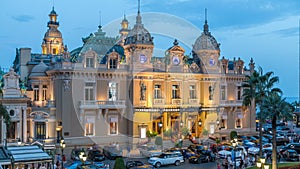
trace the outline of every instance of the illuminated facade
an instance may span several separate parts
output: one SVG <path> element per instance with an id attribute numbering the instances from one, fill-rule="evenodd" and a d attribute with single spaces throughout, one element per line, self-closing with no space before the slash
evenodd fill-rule
<path id="1" fill-rule="evenodd" d="M 205 22 L 203 32 L 196 40 L 193 46 L 193 57 L 191 58 L 185 55 L 185 50 L 180 46 L 178 41 L 174 40 L 173 45 L 165 51 L 165 56 L 153 57 L 154 42 L 153 38 L 147 29 L 142 25 L 142 19 L 139 9 L 136 18 L 136 22 L 133 28 L 129 29 L 127 20 L 125 16 L 121 23 L 120 38 L 106 37 L 100 26 L 96 32 L 83 39 L 83 46 L 70 52 L 63 44 L 62 34 L 58 30 L 57 15 L 53 8 L 50 14 L 49 28 L 42 43 L 42 54 L 32 54 L 30 48 L 24 48 L 18 49 L 14 67 L 20 78 L 28 87 L 26 95 L 30 101 L 26 108 L 25 114 L 26 118 L 20 127 L 24 130 L 22 140 L 27 142 L 28 138 L 45 140 L 50 142 L 55 140 L 58 135 L 64 137 L 69 144 L 79 145 L 96 143 L 105 144 L 116 141 L 123 143 L 136 142 L 145 135 L 145 131 L 157 131 L 160 135 L 162 131 L 171 130 L 175 133 L 180 133 L 183 128 L 187 128 L 194 137 L 202 137 L 205 130 L 212 135 L 224 137 L 229 135 L 230 131 L 235 130 L 241 133 L 255 133 L 255 112 L 246 107 L 242 106 L 242 83 L 245 79 L 245 75 L 254 70 L 254 64 L 251 59 L 248 70 L 245 66 L 244 61 L 238 58 L 232 60 L 221 58 L 219 44 L 209 31 L 207 20 Z M 20 137 L 17 132 L 12 139 Z"/>

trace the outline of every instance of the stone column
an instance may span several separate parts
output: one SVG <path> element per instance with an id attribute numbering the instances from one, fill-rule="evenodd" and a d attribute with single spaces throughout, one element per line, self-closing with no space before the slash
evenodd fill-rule
<path id="1" fill-rule="evenodd" d="M 23 125 L 22 129 L 23 127 L 23 140 L 21 141 L 26 142 L 27 140 L 27 118 L 26 113 L 27 115 L 26 111 L 26 107 L 22 108 L 23 112 L 22 110 L 23 115 L 22 113 L 23 118 L 22 121 L 23 119 L 22 125 Z"/>

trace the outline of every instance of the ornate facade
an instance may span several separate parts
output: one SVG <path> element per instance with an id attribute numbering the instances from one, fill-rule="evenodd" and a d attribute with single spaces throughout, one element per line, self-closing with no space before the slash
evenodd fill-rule
<path id="1" fill-rule="evenodd" d="M 164 131 L 171 131 L 179 134 L 183 128 L 187 128 L 194 137 L 202 137 L 204 132 L 220 137 L 227 137 L 232 129 L 245 134 L 255 132 L 255 112 L 246 107 L 242 106 L 242 83 L 245 79 L 245 75 L 249 75 L 254 69 L 254 63 L 251 59 L 248 69 L 241 58 L 231 60 L 220 57 L 220 45 L 209 31 L 207 20 L 205 20 L 203 32 L 196 40 L 193 46 L 193 57 L 185 56 L 185 51 L 175 38 L 172 46 L 167 49 L 164 56 L 154 57 L 153 52 L 155 45 L 152 36 L 142 23 L 142 19 L 139 9 L 133 29 L 129 29 L 127 20 L 125 16 L 121 24 L 120 38 L 107 37 L 99 25 L 98 31 L 83 39 L 83 46 L 70 52 L 63 44 L 62 34 L 58 30 L 57 15 L 53 8 L 50 14 L 49 28 L 42 43 L 42 54 L 32 54 L 30 48 L 19 48 L 13 65 L 22 83 L 26 84 L 28 90 L 22 96 L 24 106 L 20 110 L 23 120 L 15 120 L 22 124 L 11 139 L 21 138 L 25 142 L 30 138 L 34 140 L 39 139 L 51 142 L 62 135 L 69 144 L 78 145 L 95 143 L 100 144 L 107 144 L 114 141 L 122 143 L 132 143 L 144 138 L 146 131 L 154 131 L 160 134 Z M 8 99 L 3 97 L 2 101 L 3 105 Z M 3 139 L 6 131 L 2 130 Z M 22 132 L 24 137 L 19 137 Z"/>

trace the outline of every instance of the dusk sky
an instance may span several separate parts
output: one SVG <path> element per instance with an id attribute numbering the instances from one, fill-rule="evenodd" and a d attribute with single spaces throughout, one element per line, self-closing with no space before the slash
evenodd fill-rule
<path id="1" fill-rule="evenodd" d="M 300 0 L 265 0 L 141 0 L 141 8 L 142 20 L 144 25 L 154 37 L 154 41 L 156 50 L 154 56 L 163 56 L 163 52 L 171 46 L 175 38 L 179 40 L 180 44 L 186 49 L 187 56 L 191 51 L 192 45 L 200 35 L 202 30 L 205 18 L 204 9 L 207 8 L 207 17 L 210 31 L 212 34 L 221 45 L 221 56 L 232 60 L 234 57 L 243 59 L 247 68 L 251 57 L 254 59 L 256 67 L 261 66 L 265 72 L 272 71 L 279 77 L 280 81 L 279 86 L 283 91 L 285 97 L 299 96 L 299 75 L 298 71 L 299 67 L 299 36 Z M 0 53 L 1 61 L 0 66 L 3 68 L 11 68 L 15 55 L 16 48 L 28 47 L 31 48 L 33 53 L 41 53 L 41 46 L 42 40 L 47 29 L 48 15 L 54 6 L 60 25 L 59 29 L 62 33 L 64 41 L 70 51 L 82 45 L 81 37 L 86 37 L 91 33 L 96 32 L 100 23 L 100 10 L 101 12 L 101 23 L 108 36 L 117 36 L 120 28 L 120 23 L 125 13 L 130 23 L 131 29 L 135 22 L 135 18 L 137 11 L 137 0 L 112 0 L 108 1 L 100 0 L 81 0 L 77 1 L 71 0 L 2 0 L 0 3 L 1 8 L 0 15 L 1 26 L 0 29 Z"/>

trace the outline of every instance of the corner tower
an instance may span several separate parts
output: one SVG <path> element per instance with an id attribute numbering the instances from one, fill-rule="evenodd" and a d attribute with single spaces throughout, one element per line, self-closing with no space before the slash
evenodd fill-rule
<path id="1" fill-rule="evenodd" d="M 144 26 L 142 23 L 142 18 L 140 14 L 140 1 L 138 1 L 138 11 L 136 19 L 136 23 L 133 28 L 128 34 L 125 40 L 124 44 L 125 54 L 127 59 L 128 57 L 128 62 L 126 63 L 130 64 L 130 66 L 131 70 L 135 70 L 140 71 L 138 70 L 152 69 L 153 67 L 150 61 L 151 61 L 154 46 L 153 39 L 150 34 L 148 30 L 144 28 Z"/>
<path id="2" fill-rule="evenodd" d="M 57 22 L 57 16 L 58 16 L 53 7 L 52 10 L 49 15 L 50 20 L 49 21 L 47 25 L 48 29 L 44 36 L 42 44 L 42 54 L 50 54 L 55 55 L 62 54 L 64 51 L 64 46 L 61 32 L 58 30 L 59 24 L 59 22 Z"/>
<path id="3" fill-rule="evenodd" d="M 218 64 L 219 64 L 218 60 L 220 56 L 220 47 L 219 49 L 220 44 L 217 41 L 211 34 L 209 31 L 209 26 L 208 26 L 206 10 L 205 8 L 205 22 L 203 27 L 203 31 L 200 37 L 197 38 L 193 46 L 193 57 L 195 61 L 201 69 L 203 73 L 217 73 L 219 72 L 219 68 Z"/>

